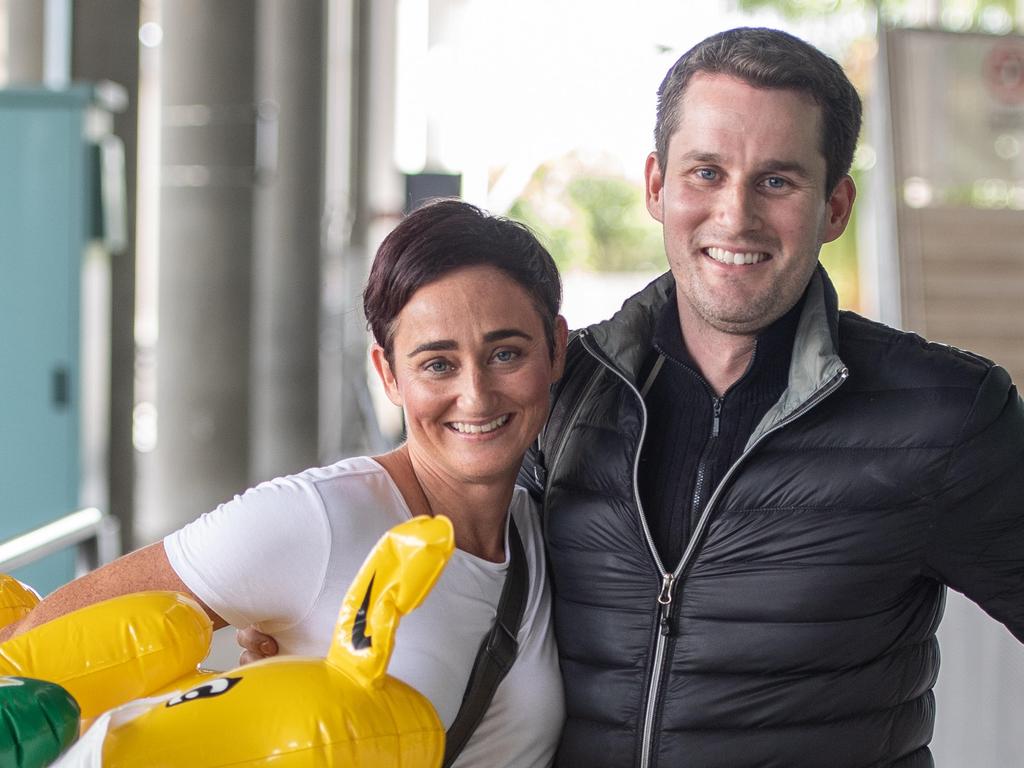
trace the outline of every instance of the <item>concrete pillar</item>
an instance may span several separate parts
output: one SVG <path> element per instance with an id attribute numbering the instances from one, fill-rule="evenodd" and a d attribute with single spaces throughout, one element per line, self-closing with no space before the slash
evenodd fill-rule
<path id="1" fill-rule="evenodd" d="M 46 86 L 53 89 L 60 89 L 68 87 L 71 81 L 72 13 L 71 0 L 45 0 L 45 21 L 44 68 L 43 79 Z"/>
<path id="2" fill-rule="evenodd" d="M 134 322 L 135 308 L 135 233 L 139 59 L 138 33 L 139 21 L 139 0 L 77 0 L 73 7 L 72 75 L 74 80 L 96 81 L 111 80 L 123 86 L 129 94 L 127 109 L 114 117 L 114 131 L 124 144 L 125 160 L 127 247 L 122 253 L 110 254 L 110 418 L 108 438 L 108 469 L 106 481 L 109 510 L 120 521 L 123 551 L 133 545 L 135 462 L 132 429 L 134 400 L 135 356 Z"/>
<path id="3" fill-rule="evenodd" d="M 257 95 L 261 110 L 259 150 L 261 165 L 256 195 L 253 344 L 251 480 L 257 481 L 317 464 L 318 430 L 318 377 L 321 221 L 323 205 L 324 132 L 325 9 L 322 0 L 286 3 L 275 0 L 259 0 L 257 23 Z"/>
<path id="4" fill-rule="evenodd" d="M 42 83 L 44 74 L 45 32 L 45 4 L 39 0 L 6 0 L 7 14 L 7 81 L 11 84 Z"/>
<path id="5" fill-rule="evenodd" d="M 157 398 L 158 438 L 155 453 L 155 517 L 140 521 L 140 535 L 154 537 L 178 527 L 249 485 L 250 354 L 253 194 L 255 171 L 255 8 L 251 0 L 175 0 L 163 3 L 161 186 L 160 212 L 159 329 L 157 348 Z"/>
<path id="6" fill-rule="evenodd" d="M 381 434 L 367 377 L 368 336 L 360 297 L 374 250 L 401 215 L 403 190 L 394 162 L 396 0 L 333 0 L 331 7 L 331 50 L 327 134 L 327 221 L 324 264 L 324 320 L 321 356 L 321 457 L 327 460 L 358 453 L 380 452 L 392 446 Z M 344 56 L 334 56 L 335 51 L 345 51 Z"/>

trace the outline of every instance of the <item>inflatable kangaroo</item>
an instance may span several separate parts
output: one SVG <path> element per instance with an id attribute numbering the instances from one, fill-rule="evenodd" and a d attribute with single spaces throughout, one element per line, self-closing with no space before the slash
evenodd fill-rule
<path id="1" fill-rule="evenodd" d="M 333 642 L 326 658 L 276 657 L 218 675 L 195 670 L 194 653 L 176 653 L 166 641 L 166 631 L 155 632 L 156 656 L 174 655 L 177 670 L 152 676 L 142 669 L 149 663 L 136 652 L 146 639 L 131 643 L 119 671 L 108 663 L 101 676 L 147 678 L 142 696 L 186 678 L 192 683 L 175 691 L 126 703 L 102 715 L 55 766 L 90 766 L 129 767 L 190 766 L 197 768 L 256 766 L 392 766 L 403 768 L 438 768 L 444 753 L 444 729 L 430 702 L 413 688 L 386 674 L 399 618 L 419 605 L 435 583 L 454 548 L 452 527 L 445 517 L 419 517 L 401 524 L 385 534 L 365 561 L 342 602 Z M 81 625 L 80 611 L 34 629 L 0 646 L 0 673 L 5 672 L 3 661 L 14 655 L 8 645 L 20 641 L 17 673 L 57 682 L 74 692 L 76 678 L 70 674 L 61 679 L 44 674 L 49 654 L 25 639 L 53 624 Z M 76 648 L 50 634 L 44 640 L 57 655 L 75 655 Z M 193 601 L 173 596 L 185 612 L 206 616 Z M 202 623 L 194 614 L 183 622 L 203 636 Z M 95 675 L 86 688 L 93 705 L 98 700 Z M 78 672 L 88 671 L 91 661 L 78 655 Z M 135 595 L 101 604 L 112 606 Z M 103 626 L 93 626 L 91 631 L 104 634 Z"/>

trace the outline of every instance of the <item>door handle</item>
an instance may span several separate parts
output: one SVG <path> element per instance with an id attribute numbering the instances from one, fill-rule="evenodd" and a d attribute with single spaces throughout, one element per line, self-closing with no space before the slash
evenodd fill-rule
<path id="1" fill-rule="evenodd" d="M 61 365 L 54 368 L 52 372 L 52 398 L 54 406 L 59 410 L 63 410 L 69 405 L 70 399 L 69 372 L 66 366 Z"/>

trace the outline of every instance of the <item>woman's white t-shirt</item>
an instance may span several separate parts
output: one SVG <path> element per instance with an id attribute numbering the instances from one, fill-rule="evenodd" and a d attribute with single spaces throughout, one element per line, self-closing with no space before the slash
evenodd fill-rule
<path id="1" fill-rule="evenodd" d="M 384 532 L 412 516 L 390 475 L 374 460 L 360 457 L 263 483 L 166 537 L 163 543 L 171 565 L 190 591 L 236 628 L 253 624 L 276 639 L 281 653 L 326 656 L 343 596 L 369 551 Z M 562 685 L 550 619 L 551 602 L 537 508 L 524 489 L 516 487 L 509 509 L 523 541 L 531 583 L 518 639 L 519 649 L 515 664 L 499 686 L 485 716 L 456 762 L 456 766 L 546 766 L 552 762 L 564 717 Z M 492 563 L 457 549 L 423 604 L 401 620 L 388 673 L 415 687 L 432 702 L 447 730 L 457 714 L 481 640 L 492 627 L 507 568 L 508 548 L 505 563 Z"/>

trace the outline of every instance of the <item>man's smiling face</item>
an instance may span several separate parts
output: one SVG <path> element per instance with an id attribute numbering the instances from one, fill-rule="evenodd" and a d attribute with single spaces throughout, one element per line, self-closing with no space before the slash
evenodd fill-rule
<path id="1" fill-rule="evenodd" d="M 821 245 L 843 234 L 856 192 L 847 176 L 826 196 L 826 161 L 821 150 L 821 109 L 797 90 L 757 88 L 730 76 L 702 73 L 694 76 L 680 101 L 678 126 L 669 143 L 663 172 L 654 153 L 648 157 L 646 171 L 647 210 L 663 225 L 666 254 L 676 282 L 681 322 L 693 331 L 753 335 L 779 318 L 798 301 L 815 267 Z"/>

